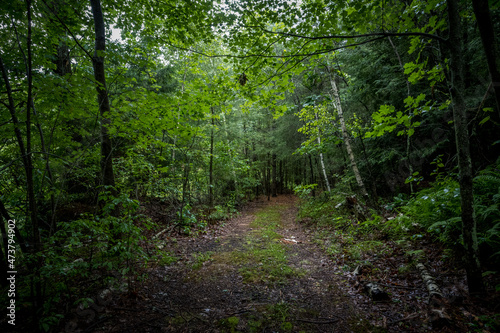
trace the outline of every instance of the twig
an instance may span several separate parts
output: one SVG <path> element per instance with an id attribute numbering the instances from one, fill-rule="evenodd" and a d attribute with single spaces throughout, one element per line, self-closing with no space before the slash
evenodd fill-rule
<path id="1" fill-rule="evenodd" d="M 111 317 L 112 316 L 107 316 L 100 319 L 85 329 L 84 332 L 91 332 L 94 327 L 110 319 Z"/>
<path id="2" fill-rule="evenodd" d="M 319 321 L 304 319 L 296 319 L 297 321 L 309 323 L 318 324 L 328 324 L 335 323 L 339 321 L 339 319 L 325 318 L 325 320 L 323 321 Z"/>
<path id="3" fill-rule="evenodd" d="M 243 310 L 239 310 L 239 311 L 228 314 L 228 316 L 232 316 L 248 312 L 252 311 L 249 309 L 241 309 Z"/>
<path id="4" fill-rule="evenodd" d="M 419 288 L 407 286 L 395 285 L 389 284 L 385 284 L 379 283 L 377 282 L 378 285 L 390 288 L 396 288 L 412 290 L 418 290 Z"/>
<path id="5" fill-rule="evenodd" d="M 419 316 L 420 314 L 419 312 L 407 316 L 407 317 L 387 323 L 387 326 L 393 325 L 403 321 L 410 320 L 415 318 Z"/>

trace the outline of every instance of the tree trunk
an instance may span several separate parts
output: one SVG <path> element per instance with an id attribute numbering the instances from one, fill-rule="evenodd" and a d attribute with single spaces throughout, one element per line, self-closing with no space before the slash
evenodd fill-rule
<path id="1" fill-rule="evenodd" d="M 497 110 L 500 115 L 500 73 L 497 62 L 498 58 L 498 46 L 496 42 L 493 25 L 491 19 L 488 0 L 471 0 L 478 25 L 481 38 L 487 62 L 493 89 L 494 89 Z"/>
<path id="2" fill-rule="evenodd" d="M 301 164 L 303 175 L 302 179 L 301 184 L 307 184 L 307 158 L 304 158 L 303 161 L 304 163 L 302 164 L 301 162 Z"/>
<path id="3" fill-rule="evenodd" d="M 271 187 L 270 182 L 271 170 L 270 172 L 271 166 L 270 159 L 270 155 L 268 152 L 267 157 L 266 168 L 265 172 L 266 182 L 266 192 L 268 201 L 270 200 L 271 192 Z"/>
<path id="4" fill-rule="evenodd" d="M 108 131 L 108 127 L 111 122 L 109 113 L 110 111 L 110 105 L 106 85 L 104 61 L 104 55 L 106 42 L 105 37 L 105 25 L 100 0 L 90 0 L 94 19 L 95 35 L 95 51 L 93 59 L 94 76 L 96 83 L 96 89 L 98 96 L 99 111 L 101 120 L 100 125 L 101 147 L 101 160 L 100 164 L 101 174 L 101 180 L 100 185 L 112 187 L 111 192 L 115 193 L 115 182 L 113 169 L 112 152 L 112 145 L 110 136 Z"/>
<path id="5" fill-rule="evenodd" d="M 278 189 L 278 193 L 282 195 L 283 193 L 283 188 L 284 184 L 283 183 L 284 179 L 283 168 L 283 160 L 280 159 L 279 164 L 279 180 L 278 185 L 279 183 Z"/>
<path id="6" fill-rule="evenodd" d="M 364 196 L 367 201 L 369 197 L 367 192 L 356 162 L 354 154 L 352 150 L 349 135 L 346 127 L 345 120 L 343 114 L 342 107 L 338 91 L 337 85 L 334 78 L 333 79 L 330 72 L 330 80 L 334 99 L 336 103 L 336 107 L 341 125 L 341 128 L 345 146 L 351 163 L 351 167 L 355 176 L 358 186 L 363 196 Z"/>
<path id="7" fill-rule="evenodd" d="M 213 163 L 214 141 L 214 128 L 215 124 L 214 115 L 214 111 L 213 107 L 210 108 L 211 112 L 211 128 L 210 145 L 210 149 L 209 170 L 209 205 L 211 209 L 213 206 Z"/>
<path id="8" fill-rule="evenodd" d="M 314 170 L 313 167 L 312 158 L 310 154 L 308 154 L 309 158 L 310 176 L 310 184 L 315 184 Z M 312 191 L 312 196 L 315 197 L 315 188 L 313 188 Z"/>
<path id="9" fill-rule="evenodd" d="M 321 167 L 325 182 L 326 187 L 328 192 L 332 191 L 331 190 L 327 175 L 322 152 L 320 152 L 320 157 Z M 317 141 L 319 146 L 321 146 L 321 140 L 319 132 L 318 134 Z M 316 121 L 318 121 L 318 117 L 317 113 L 315 113 L 315 117 Z"/>
<path id="10" fill-rule="evenodd" d="M 69 48 L 65 42 L 64 41 L 60 41 L 58 46 L 57 47 L 57 53 L 55 54 L 55 58 L 52 62 L 56 65 L 56 69 L 54 71 L 57 75 L 61 76 L 61 77 L 69 73 L 71 73 L 71 63 L 70 52 Z"/>
<path id="11" fill-rule="evenodd" d="M 26 1 L 28 22 L 27 45 L 27 73 L 28 85 L 26 119 L 26 158 L 27 168 L 26 168 L 28 203 L 32 227 L 32 233 L 34 248 L 34 253 L 38 254 L 42 248 L 39 226 L 38 213 L 34 189 L 33 176 L 33 172 L 31 138 L 31 121 L 32 91 L 33 87 L 32 78 L 32 53 L 31 46 L 32 42 L 31 37 L 32 33 L 31 0 Z M 31 287 L 34 294 L 34 310 L 33 317 L 36 323 L 39 317 L 37 313 L 43 304 L 43 297 L 41 285 L 40 271 L 39 270 L 42 264 L 41 258 L 37 254 L 33 269 L 33 275 Z"/>
<path id="12" fill-rule="evenodd" d="M 273 153 L 272 156 L 272 182 L 271 193 L 272 197 L 277 197 L 277 173 L 276 166 L 277 168 L 276 161 L 276 153 Z"/>
<path id="13" fill-rule="evenodd" d="M 465 266 L 467 273 L 467 280 L 469 293 L 484 293 L 484 287 L 480 265 L 476 226 L 473 204 L 473 183 L 472 166 L 469 145 L 470 145 L 467 125 L 466 110 L 466 106 L 464 98 L 465 92 L 465 86 L 463 72 L 463 68 L 461 26 L 458 4 L 458 0 L 447 0 L 448 7 L 449 29 L 449 38 L 448 45 L 450 53 L 450 73 L 451 71 L 450 93 L 452 100 L 454 126 L 455 130 L 456 146 L 458 154 L 459 179 L 461 198 L 461 207 L 462 229 L 464 244 L 466 252 L 465 258 Z"/>
<path id="14" fill-rule="evenodd" d="M 400 55 L 390 37 L 388 37 L 388 39 L 397 57 L 402 73 L 405 78 L 407 89 L 407 97 L 411 96 L 410 95 L 410 83 L 406 77 L 404 71 L 404 66 L 401 59 Z M 409 171 L 409 176 L 410 178 L 413 174 L 413 166 L 410 159 L 411 141 L 411 136 L 407 134 L 406 151 L 406 155 Z M 410 194 L 413 194 L 414 190 L 413 189 L 413 182 L 409 182 L 410 190 Z M 411 118 L 410 116 L 409 121 L 410 125 L 409 126 L 411 125 Z M 411 109 L 409 113 L 411 114 Z"/>
<path id="15" fill-rule="evenodd" d="M 188 192 L 189 179 L 190 167 L 190 162 L 187 156 L 186 157 L 186 162 L 184 168 L 184 175 L 183 180 L 182 195 L 181 204 L 179 212 L 179 219 L 178 223 L 183 223 L 183 209 L 186 203 L 186 196 L 188 196 L 187 192 Z"/>
<path id="16" fill-rule="evenodd" d="M 318 162 L 319 157 L 316 157 L 315 160 L 316 168 L 318 172 L 318 184 L 319 188 L 324 189 L 326 188 L 326 186 L 324 182 L 324 177 L 319 176 L 323 173 L 323 169 L 321 168 L 321 164 L 319 160 Z"/>
<path id="17" fill-rule="evenodd" d="M 172 173 L 175 177 L 175 163 L 174 163 L 176 158 L 175 155 L 176 151 L 177 135 L 174 135 L 173 141 L 171 158 L 173 167 L 172 169 Z M 180 102 L 178 104 L 177 110 L 177 114 L 176 129 L 178 129 L 178 127 L 180 116 L 181 109 Z M 186 73 L 186 69 L 184 72 L 183 79 L 181 87 L 181 94 L 183 94 L 184 93 Z"/>

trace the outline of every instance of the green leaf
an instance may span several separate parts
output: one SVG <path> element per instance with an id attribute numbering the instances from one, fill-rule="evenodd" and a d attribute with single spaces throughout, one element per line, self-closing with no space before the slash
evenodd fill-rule
<path id="1" fill-rule="evenodd" d="M 479 122 L 479 125 L 482 125 L 487 122 L 490 118 L 490 116 L 488 116 L 484 118 Z"/>

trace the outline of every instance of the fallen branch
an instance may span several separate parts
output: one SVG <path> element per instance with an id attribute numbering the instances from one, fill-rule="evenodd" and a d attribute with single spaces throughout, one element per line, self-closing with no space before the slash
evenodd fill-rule
<path id="1" fill-rule="evenodd" d="M 429 293 L 430 297 L 438 297 L 442 298 L 443 296 L 438 285 L 436 283 L 434 279 L 430 274 L 422 263 L 418 263 L 417 262 L 416 267 L 418 269 L 425 284 Z"/>
<path id="2" fill-rule="evenodd" d="M 446 301 L 439 287 L 432 276 L 428 271 L 425 266 L 421 263 L 417 263 L 415 267 L 419 270 L 420 274 L 429 294 L 429 320 L 431 324 L 435 327 L 440 327 L 447 326 L 451 322 L 451 318 L 449 316 L 446 312 Z"/>
<path id="3" fill-rule="evenodd" d="M 419 313 L 413 313 L 415 314 L 408 315 L 408 316 L 401 319 L 392 321 L 387 324 L 388 326 L 392 325 L 405 321 L 410 320 L 416 318 L 421 314 Z"/>
<path id="4" fill-rule="evenodd" d="M 390 284 L 376 283 L 380 286 L 381 286 L 389 288 L 395 288 L 411 290 L 415 290 L 419 289 L 419 288 L 407 286 L 398 285 Z"/>

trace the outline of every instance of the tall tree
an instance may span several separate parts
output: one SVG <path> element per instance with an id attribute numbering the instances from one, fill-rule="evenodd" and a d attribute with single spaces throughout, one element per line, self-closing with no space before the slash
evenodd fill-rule
<path id="1" fill-rule="evenodd" d="M 341 102 L 337 84 L 337 78 L 332 75 L 333 68 L 329 68 L 328 72 L 330 80 L 332 90 L 332 94 L 334 98 L 339 119 L 341 126 L 343 141 L 347 151 L 348 156 L 350 161 L 351 167 L 362 195 L 368 200 L 368 194 L 364 183 L 357 165 L 356 159 L 353 151 L 351 145 L 351 141 L 347 129 L 342 108 L 342 104 Z"/>
<path id="2" fill-rule="evenodd" d="M 98 100 L 100 119 L 101 155 L 100 165 L 101 175 L 100 185 L 113 187 L 113 192 L 115 187 L 115 179 L 113 169 L 113 149 L 111 139 L 108 128 L 111 122 L 110 115 L 110 103 L 106 83 L 104 59 L 106 48 L 106 39 L 104 17 L 101 5 L 100 0 L 90 0 L 94 19 L 95 37 L 95 51 L 92 59 L 94 71 L 94 78 L 96 82 L 96 88 Z"/>
<path id="3" fill-rule="evenodd" d="M 497 110 L 500 116 L 500 73 L 498 60 L 499 54 L 497 39 L 498 39 L 495 34 L 491 18 L 488 0 L 472 0 L 472 3 L 482 42 L 483 47 L 485 54 L 490 75 L 491 83 L 494 93 L 496 102 Z"/>
<path id="4" fill-rule="evenodd" d="M 484 288 L 479 257 L 479 252 L 477 236 L 477 229 L 473 204 L 473 175 L 470 151 L 470 143 L 467 125 L 467 107 L 464 99 L 465 93 L 464 63 L 463 56 L 463 41 L 461 35 L 461 21 L 458 0 L 447 0 L 449 25 L 449 39 L 447 43 L 450 54 L 450 69 L 451 75 L 449 88 L 452 99 L 456 147 L 458 155 L 459 179 L 461 200 L 462 233 L 466 251 L 465 262 L 467 277 L 468 288 L 470 293 L 484 293 Z"/>

